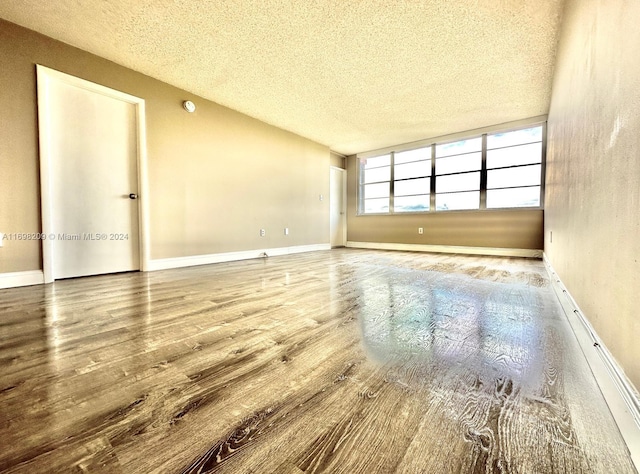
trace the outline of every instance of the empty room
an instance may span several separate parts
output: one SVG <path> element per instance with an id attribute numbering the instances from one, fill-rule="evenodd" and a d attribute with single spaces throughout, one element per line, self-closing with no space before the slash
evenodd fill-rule
<path id="1" fill-rule="evenodd" d="M 0 473 L 520 473 L 637 473 L 640 468 L 640 53 L 640 4 L 635 0 L 455 0 L 357 1 L 11 0 L 0 6 Z"/>

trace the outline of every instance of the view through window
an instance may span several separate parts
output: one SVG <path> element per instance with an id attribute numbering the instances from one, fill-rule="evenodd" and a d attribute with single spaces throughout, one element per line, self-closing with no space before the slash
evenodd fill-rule
<path id="1" fill-rule="evenodd" d="M 536 207 L 540 206 L 542 175 L 542 126 L 529 128 L 505 133 L 487 135 L 487 197 L 486 208 L 523 207 Z"/>
<path id="2" fill-rule="evenodd" d="M 408 151 L 394 153 L 394 212 L 411 212 L 428 211 L 430 208 L 430 187 L 431 165 L 431 156 L 432 152 L 431 147 L 427 147 Z"/>
<path id="3" fill-rule="evenodd" d="M 382 155 L 359 159 L 359 183 L 358 208 L 359 214 L 372 214 L 513 208 L 540 207 L 543 188 L 543 148 L 544 124 L 508 131 L 485 134 L 445 143 L 436 143 L 418 148 L 387 153 Z"/>

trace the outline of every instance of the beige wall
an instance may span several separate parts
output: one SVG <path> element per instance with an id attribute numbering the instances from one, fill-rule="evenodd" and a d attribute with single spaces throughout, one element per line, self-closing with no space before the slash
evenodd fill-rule
<path id="1" fill-rule="evenodd" d="M 246 116 L 90 54 L 9 23 L 0 21 L 0 232 L 38 232 L 40 228 L 39 174 L 35 68 L 36 63 L 146 99 L 150 191 L 151 257 L 156 259 L 275 247 L 329 243 L 329 201 L 319 199 L 320 194 L 329 196 L 329 148 Z M 39 242 L 6 241 L 0 251 L 0 273 L 35 270 L 42 268 Z M 182 100 L 191 99 L 197 104 L 197 111 L 190 115 L 181 108 Z M 267 237 L 259 237 L 259 228 L 266 228 Z M 283 227 L 290 227 L 290 235 L 284 236 Z"/>
<path id="2" fill-rule="evenodd" d="M 348 202 L 347 215 L 347 241 L 439 245 L 502 248 L 533 249 L 543 249 L 543 210 L 511 210 L 457 211 L 438 213 L 378 216 L 357 216 L 357 158 L 351 155 L 347 160 L 347 198 Z M 425 234 L 418 234 L 418 227 L 423 227 Z"/>
<path id="3" fill-rule="evenodd" d="M 336 153 L 332 151 L 330 154 L 330 162 L 331 166 L 337 167 L 339 168 L 346 169 L 345 166 L 345 157 Z"/>
<path id="4" fill-rule="evenodd" d="M 545 227 L 545 251 L 555 269 L 593 326 L 636 386 L 640 387 L 640 267 L 640 33 L 637 22 L 640 17 L 640 3 L 636 1 L 585 0 L 569 0 L 566 6 L 548 124 L 548 148 Z"/>

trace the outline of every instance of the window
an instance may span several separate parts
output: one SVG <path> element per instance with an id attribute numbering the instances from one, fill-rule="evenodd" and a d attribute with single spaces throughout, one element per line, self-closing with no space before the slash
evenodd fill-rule
<path id="1" fill-rule="evenodd" d="M 541 199 L 542 167 L 542 126 L 502 133 L 487 135 L 487 184 L 486 207 L 491 208 L 524 207 L 540 207 Z"/>
<path id="2" fill-rule="evenodd" d="M 428 211 L 430 207 L 431 147 L 394 153 L 394 195 L 393 212 L 411 212 Z"/>
<path id="3" fill-rule="evenodd" d="M 507 208 L 538 207 L 542 206 L 544 152 L 543 141 L 545 124 L 531 127 L 470 137 L 452 142 L 438 143 L 415 149 L 398 151 L 368 158 L 360 158 L 359 175 L 359 214 L 423 212 L 440 212 L 452 210 L 469 210 Z"/>
<path id="4" fill-rule="evenodd" d="M 479 209 L 480 203 L 480 191 L 482 160 L 482 137 L 470 139 L 435 146 L 436 198 L 436 211 L 446 210 Z"/>
<path id="5" fill-rule="evenodd" d="M 389 212 L 390 208 L 391 155 L 384 155 L 382 156 L 365 159 L 360 159 L 360 186 L 362 199 L 361 212 L 368 213 L 382 213 Z"/>

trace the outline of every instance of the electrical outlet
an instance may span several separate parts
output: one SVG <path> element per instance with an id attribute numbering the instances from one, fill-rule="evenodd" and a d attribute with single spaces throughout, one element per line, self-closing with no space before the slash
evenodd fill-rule
<path id="1" fill-rule="evenodd" d="M 284 235 L 289 235 L 289 229 L 288 227 L 284 229 Z"/>
<path id="2" fill-rule="evenodd" d="M 418 234 L 422 234 L 424 233 L 424 229 L 421 227 L 419 227 L 418 230 Z"/>
<path id="3" fill-rule="evenodd" d="M 324 197 L 321 193 L 319 196 L 319 201 L 323 201 Z"/>
<path id="4" fill-rule="evenodd" d="M 266 230 L 264 229 L 260 229 L 260 236 L 264 237 L 266 234 Z"/>

